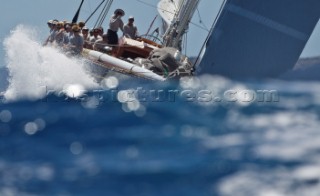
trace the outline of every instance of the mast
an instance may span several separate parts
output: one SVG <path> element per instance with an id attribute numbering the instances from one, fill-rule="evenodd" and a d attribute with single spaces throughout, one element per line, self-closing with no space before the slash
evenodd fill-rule
<path id="1" fill-rule="evenodd" d="M 165 2 L 165 3 L 169 3 L 174 4 L 175 9 L 171 11 L 174 11 L 173 16 L 173 17 L 169 26 L 164 35 L 164 45 L 167 47 L 173 47 L 178 49 L 181 50 L 181 44 L 183 36 L 187 30 L 194 13 L 196 10 L 200 1 L 201 0 L 178 0 L 172 1 L 173 0 Z M 164 2 L 166 0 L 162 0 L 164 1 L 159 3 L 159 4 Z"/>

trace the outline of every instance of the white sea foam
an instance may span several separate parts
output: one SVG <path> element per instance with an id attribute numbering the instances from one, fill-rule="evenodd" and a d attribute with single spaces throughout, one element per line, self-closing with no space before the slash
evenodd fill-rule
<path id="1" fill-rule="evenodd" d="M 68 85 L 76 85 L 81 86 L 86 90 L 97 87 L 97 85 L 91 77 L 86 72 L 84 68 L 84 63 L 80 61 L 82 60 L 69 58 L 67 57 L 57 49 L 50 47 L 43 47 L 39 39 L 36 31 L 29 27 L 19 25 L 12 31 L 10 36 L 4 41 L 4 45 L 6 53 L 7 67 L 9 71 L 9 87 L 4 93 L 5 99 L 9 101 L 24 99 L 40 99 L 47 95 L 49 91 L 60 92 Z"/>

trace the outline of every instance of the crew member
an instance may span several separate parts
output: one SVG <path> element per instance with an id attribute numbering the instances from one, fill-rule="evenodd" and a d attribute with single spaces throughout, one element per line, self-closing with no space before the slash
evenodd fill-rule
<path id="1" fill-rule="evenodd" d="M 107 34 L 105 34 L 102 36 L 102 40 L 97 40 L 94 44 L 93 49 L 97 51 L 103 52 L 107 52 L 106 51 L 105 47 L 106 48 L 108 44 L 108 39 Z"/>
<path id="2" fill-rule="evenodd" d="M 126 14 L 125 13 L 122 9 L 116 9 L 113 16 L 111 17 L 109 25 L 109 30 L 108 28 L 107 35 L 108 41 L 110 45 L 118 45 L 119 39 L 117 33 L 119 29 L 123 32 L 123 28 L 124 24 L 121 18 L 122 17 Z"/>
<path id="3" fill-rule="evenodd" d="M 102 38 L 99 34 L 99 29 L 95 28 L 94 30 L 93 28 L 93 37 L 92 35 L 89 39 L 90 44 L 89 42 L 89 48 L 91 48 L 92 50 L 94 43 L 98 40 L 102 40 Z"/>
<path id="4" fill-rule="evenodd" d="M 65 28 L 64 37 L 64 43 L 65 45 L 69 44 L 70 37 L 73 35 L 71 23 L 67 23 L 69 22 L 65 23 L 64 28 Z"/>
<path id="5" fill-rule="evenodd" d="M 135 39 L 137 38 L 137 28 L 134 24 L 134 17 L 132 16 L 131 15 L 128 19 L 128 23 L 124 26 L 123 30 L 124 30 L 123 32 L 124 36 L 128 38 Z"/>
<path id="6" fill-rule="evenodd" d="M 85 26 L 82 28 L 82 35 L 84 39 L 84 48 L 92 49 L 89 42 L 90 42 L 89 32 L 89 28 Z"/>
<path id="7" fill-rule="evenodd" d="M 80 36 L 80 31 L 81 31 L 80 27 L 77 25 L 73 25 L 75 26 L 72 26 L 73 35 L 70 37 L 69 44 L 67 46 L 67 50 L 73 55 L 80 55 L 82 52 L 84 43 L 84 39 L 83 38 L 81 34 Z"/>
<path id="8" fill-rule="evenodd" d="M 58 46 L 62 47 L 64 43 L 64 37 L 65 33 L 64 24 L 63 22 L 58 22 L 56 26 L 57 26 L 57 32 L 55 36 L 55 42 L 57 45 Z"/>
<path id="9" fill-rule="evenodd" d="M 49 43 L 51 43 L 55 41 L 55 37 L 57 33 L 56 24 L 57 26 L 58 20 L 54 19 L 56 20 L 49 20 L 47 24 L 48 24 L 48 26 L 50 29 L 50 33 L 48 37 L 43 45 L 45 46 Z"/>
<path id="10" fill-rule="evenodd" d="M 100 27 L 95 28 L 98 29 L 98 33 L 100 37 L 101 35 L 101 38 L 104 34 L 104 30 L 103 27 L 100 26 Z"/>
<path id="11" fill-rule="evenodd" d="M 81 30 L 83 29 L 84 26 L 85 28 L 85 22 L 81 21 L 78 23 L 78 24 Z"/>

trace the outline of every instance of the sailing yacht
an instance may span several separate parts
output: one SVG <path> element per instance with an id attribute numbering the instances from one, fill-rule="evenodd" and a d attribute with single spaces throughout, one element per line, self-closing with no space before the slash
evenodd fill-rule
<path id="1" fill-rule="evenodd" d="M 220 10 L 195 63 L 181 53 L 181 45 L 184 35 L 199 4 L 200 0 L 160 0 L 158 4 L 158 11 L 163 21 L 163 34 L 159 35 L 157 29 L 151 33 L 142 36 L 137 40 L 122 38 L 116 54 L 112 55 L 88 49 L 84 49 L 83 56 L 90 61 L 98 73 L 106 73 L 98 70 L 104 69 L 142 78 L 161 81 L 177 77 L 207 74 L 220 75 L 232 78 L 244 79 L 253 78 L 275 78 L 292 69 L 298 60 L 320 17 L 320 0 L 224 0 Z M 109 9 L 103 9 L 100 15 L 106 16 Z M 110 8 L 110 0 L 106 4 L 105 8 Z M 101 22 L 105 18 L 100 18 Z M 77 14 L 79 14 L 80 6 Z"/>
<path id="2" fill-rule="evenodd" d="M 193 75 L 194 67 L 188 57 L 182 54 L 181 50 L 182 40 L 186 30 L 200 0 L 161 0 L 158 5 L 158 10 L 164 22 L 164 34 L 160 36 L 158 28 L 152 32 L 134 39 L 124 37 L 120 38 L 118 47 L 116 45 L 116 52 L 107 47 L 105 52 L 97 51 L 89 49 L 83 49 L 82 56 L 90 62 L 90 69 L 94 74 L 96 76 L 103 77 L 107 74 L 106 70 L 120 73 L 141 78 L 160 81 L 164 81 L 171 78 L 178 78 L 182 76 L 189 76 Z M 101 13 L 104 17 L 97 19 L 103 21 L 109 10 L 107 9 L 112 1 L 105 1 L 105 4 L 100 4 L 99 6 L 105 5 Z M 75 23 L 79 14 L 83 1 L 82 1 L 77 13 L 73 22 Z M 102 22 L 97 21 L 96 24 L 102 24 Z"/>

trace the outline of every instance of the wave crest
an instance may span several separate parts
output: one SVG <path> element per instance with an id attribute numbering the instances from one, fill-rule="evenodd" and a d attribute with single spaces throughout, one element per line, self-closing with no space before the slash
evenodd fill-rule
<path id="1" fill-rule="evenodd" d="M 7 68 L 9 71 L 9 84 L 8 89 L 3 93 L 6 100 L 10 101 L 24 99 L 29 99 L 33 100 L 40 99 L 46 96 L 47 89 L 57 92 L 63 90 L 65 86 L 72 84 L 80 85 L 85 89 L 97 88 L 98 84 L 85 72 L 85 63 L 79 59 L 69 58 L 62 53 L 58 49 L 51 47 L 43 47 L 39 38 L 37 31 L 23 25 L 18 25 L 11 33 L 9 37 L 5 39 L 4 44 L 6 54 Z"/>

